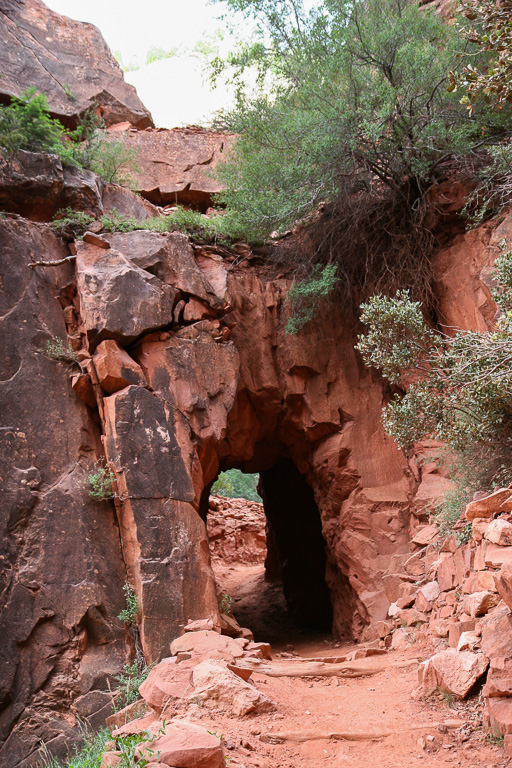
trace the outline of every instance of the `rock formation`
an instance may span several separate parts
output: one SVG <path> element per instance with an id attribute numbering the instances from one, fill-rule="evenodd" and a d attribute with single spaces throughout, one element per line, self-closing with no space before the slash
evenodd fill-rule
<path id="1" fill-rule="evenodd" d="M 134 174 L 138 192 L 145 198 L 158 205 L 173 205 L 177 203 L 194 206 L 204 212 L 212 204 L 212 196 L 223 188 L 213 174 L 217 165 L 223 154 L 228 151 L 233 139 L 233 135 L 210 132 L 195 127 L 138 131 L 131 129 L 128 124 L 111 127 L 117 135 L 121 135 L 128 146 L 137 152 L 138 162 L 140 170 Z"/>
<path id="2" fill-rule="evenodd" d="M 106 44 L 99 30 L 91 24 L 72 20 L 52 11 L 40 0 L 0 0 L 0 28 L 2 32 L 2 45 L 0 49 L 0 101 L 9 102 L 11 96 L 18 96 L 29 87 L 36 87 L 38 92 L 47 94 L 52 114 L 68 125 L 75 125 L 78 117 L 93 105 L 97 105 L 107 124 L 126 121 L 142 129 L 153 125 L 151 115 L 139 99 L 133 86 L 126 83 L 121 69 Z"/>
<path id="3" fill-rule="evenodd" d="M 113 185 L 104 185 L 92 174 L 65 169 L 57 158 L 22 152 L 14 164 L 0 166 L 1 241 L 0 384 L 2 455 L 0 510 L 1 537 L 0 762 L 7 768 L 33 763 L 41 738 L 57 753 L 76 732 L 76 714 L 98 723 L 109 706 L 107 684 L 133 655 L 132 639 L 117 617 L 124 606 L 122 586 L 128 580 L 140 603 L 140 640 L 147 661 L 161 661 L 190 619 L 221 625 L 207 536 L 210 489 L 220 471 L 234 467 L 260 474 L 268 536 L 291 611 L 319 624 L 331 623 L 335 637 L 374 640 L 388 635 L 390 605 L 402 599 L 406 625 L 419 622 L 439 597 L 431 588 L 412 600 L 411 582 L 424 580 L 437 556 L 434 531 L 425 529 L 426 509 L 450 484 L 431 462 L 421 467 L 406 458 L 381 428 L 381 410 L 391 394 L 379 375 L 365 368 L 353 348 L 358 328 L 341 307 L 329 306 L 296 336 L 286 335 L 288 278 L 274 274 L 257 253 L 191 243 L 183 234 L 150 232 L 102 233 L 100 224 L 69 248 L 46 223 L 57 209 L 67 204 L 96 216 L 113 209 L 143 218 L 160 214 L 155 205 Z M 43 34 L 53 36 L 55 67 L 70 63 L 69 37 L 105 53 L 70 105 L 62 94 L 27 70 L 30 81 L 49 93 L 52 112 L 71 119 L 97 98 L 108 120 L 147 126 L 151 119 L 122 79 L 95 28 L 59 18 L 36 0 L 2 0 L 3 21 L 25 56 L 45 66 Z M 183 200 L 206 208 L 216 187 L 201 168 L 215 164 L 226 138 L 190 131 L 161 132 L 128 130 L 127 140 L 150 150 L 143 161 L 142 191 L 155 203 Z M 488 227 L 458 237 L 437 255 L 434 263 L 444 322 L 482 330 L 495 314 L 487 284 L 496 243 L 512 226 L 509 216 L 493 234 Z M 115 475 L 114 500 L 93 501 L 87 493 L 87 477 L 103 459 Z M 463 555 L 449 552 L 437 567 L 439 592 L 451 591 L 465 564 Z M 499 525 L 483 555 L 493 564 L 508 533 Z M 179 141 L 195 145 L 195 157 L 183 160 L 175 149 Z M 170 154 L 170 170 L 153 163 L 161 143 Z M 51 340 L 68 352 L 63 360 L 44 352 Z M 0 87 L 8 94 L 12 69 L 6 66 Z M 30 45 L 21 43 L 26 30 L 34 36 Z M 424 457 L 433 447 L 428 444 L 417 447 Z"/>

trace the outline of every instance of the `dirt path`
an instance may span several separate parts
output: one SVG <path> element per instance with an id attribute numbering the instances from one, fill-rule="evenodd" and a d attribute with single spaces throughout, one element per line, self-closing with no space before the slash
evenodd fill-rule
<path id="1" fill-rule="evenodd" d="M 252 678 L 255 684 L 276 702 L 277 713 L 236 719 L 216 709 L 210 713 L 205 704 L 194 713 L 197 721 L 224 737 L 229 765 L 235 768 L 318 768 L 322 766 L 349 766 L 353 768 L 396 768 L 458 766 L 465 768 L 495 768 L 510 765 L 501 747 L 492 743 L 485 735 L 481 725 L 479 700 L 474 698 L 468 703 L 448 702 L 439 698 L 427 702 L 411 697 L 417 683 L 417 662 L 430 655 L 427 650 L 413 644 L 406 652 L 391 652 L 386 655 L 364 660 L 381 671 L 371 676 L 354 679 L 322 678 L 274 678 L 255 673 Z M 272 642 L 274 657 L 337 655 L 356 648 L 343 647 L 327 638 L 302 634 L 287 620 L 282 595 L 278 589 L 264 582 L 261 566 L 217 566 L 216 573 L 223 590 L 235 596 L 234 613 L 243 625 L 251 627 L 258 639 Z M 334 738 L 314 738 L 315 735 L 341 732 L 364 736 L 357 741 Z M 283 733 L 289 738 L 306 739 L 301 743 L 286 740 L 279 744 Z"/>

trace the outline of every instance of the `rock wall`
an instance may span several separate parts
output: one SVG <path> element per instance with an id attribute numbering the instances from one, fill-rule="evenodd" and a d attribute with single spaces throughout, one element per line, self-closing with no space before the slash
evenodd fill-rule
<path id="1" fill-rule="evenodd" d="M 425 517 L 425 507 L 442 493 L 448 483 L 431 463 L 420 469 L 401 454 L 383 432 L 379 414 L 388 394 L 382 380 L 363 367 L 353 348 L 356 330 L 335 305 L 295 336 L 286 335 L 288 280 L 272 277 L 252 254 L 240 265 L 232 250 L 193 245 L 180 233 L 161 234 L 145 231 L 90 235 L 72 245 L 77 257 L 47 227 L 10 214 L 1 220 L 3 284 L 2 380 L 5 487 L 1 498 L 3 535 L 2 650 L 1 716 L 7 767 L 24 764 L 42 736 L 58 747 L 81 710 L 94 715 L 107 705 L 105 686 L 132 651 L 117 616 L 123 606 L 122 587 L 126 579 L 135 589 L 141 605 L 141 641 L 148 661 L 163 658 L 188 620 L 219 617 L 205 524 L 210 488 L 219 471 L 235 466 L 268 477 L 269 507 L 277 509 L 272 525 L 293 555 L 293 507 L 287 509 L 269 480 L 285 466 L 310 488 L 325 545 L 326 569 L 335 636 L 373 639 L 405 581 L 422 579 L 433 558 L 417 558 L 410 538 Z M 444 307 L 469 306 L 476 296 L 488 297 L 488 271 L 501 230 L 493 236 L 471 232 L 466 239 L 490 243 L 472 251 L 463 238 L 436 259 Z M 103 453 L 116 472 L 116 502 L 92 503 L 84 488 L 84 477 Z M 68 338 L 80 362 L 71 366 L 46 358 L 40 350 L 49 337 Z M 141 203 L 131 194 L 111 187 L 96 198 L 100 210 L 122 198 L 127 207 Z M 460 275 L 454 285 L 438 264 L 449 264 Z M 33 266 L 37 260 L 65 262 L 58 266 Z"/>
<path id="2" fill-rule="evenodd" d="M 75 21 L 52 11 L 40 0 L 0 0 L 0 27 L 2 39 L 0 50 L 0 101 L 9 102 L 12 95 L 18 97 L 27 88 L 36 87 L 38 92 L 47 94 L 52 114 L 71 126 L 76 125 L 78 117 L 94 104 L 98 106 L 107 124 L 126 121 L 142 129 L 153 125 L 151 116 L 138 97 L 134 87 L 125 83 L 122 71 L 97 28 L 91 24 Z"/>

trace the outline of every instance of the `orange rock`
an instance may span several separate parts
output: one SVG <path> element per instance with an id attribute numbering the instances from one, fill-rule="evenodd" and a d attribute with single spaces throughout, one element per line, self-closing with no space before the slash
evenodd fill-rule
<path id="1" fill-rule="evenodd" d="M 276 709 L 274 702 L 259 690 L 228 669 L 224 662 L 206 660 L 197 665 L 193 671 L 192 678 L 194 689 L 194 696 L 198 696 L 203 700 L 212 700 L 219 701 L 223 707 L 228 707 L 233 714 L 240 717 L 250 714 L 254 714 L 272 711 Z"/>
<path id="2" fill-rule="evenodd" d="M 488 667 L 489 661 L 484 655 L 467 652 L 460 652 L 453 650 L 447 650 L 439 653 L 419 665 L 418 674 L 421 690 L 424 695 L 429 695 L 440 689 L 463 699 L 469 692 L 478 679 L 482 676 Z"/>
<path id="3" fill-rule="evenodd" d="M 142 744 L 138 747 L 137 751 L 140 756 L 151 759 L 151 756 L 158 754 L 160 763 L 166 766 L 173 766 L 177 768 L 225 768 L 224 753 L 221 740 L 210 733 L 204 728 L 188 722 L 177 720 L 171 720 L 165 724 L 165 734 L 160 736 L 147 745 Z"/>
<path id="4" fill-rule="evenodd" d="M 463 606 L 465 613 L 474 618 L 485 614 L 499 602 L 499 598 L 496 592 L 483 591 L 470 594 L 464 597 Z"/>
<path id="5" fill-rule="evenodd" d="M 233 638 L 208 631 L 200 631 L 198 632 L 188 632 L 173 641 L 171 645 L 171 653 L 175 655 L 180 652 L 190 652 L 192 656 L 205 657 L 212 659 L 223 659 L 230 661 L 243 655 L 243 646 Z M 244 641 L 246 646 L 248 641 Z"/>
<path id="6" fill-rule="evenodd" d="M 146 381 L 141 368 L 115 340 L 107 340 L 99 344 L 93 356 L 94 363 L 100 384 L 107 394 L 111 394 L 131 384 L 146 386 Z"/>
<path id="7" fill-rule="evenodd" d="M 502 546 L 507 546 L 512 545 L 512 524 L 509 522 L 501 518 L 497 518 L 490 523 L 487 530 L 484 535 L 487 540 L 495 544 Z"/>
<path id="8" fill-rule="evenodd" d="M 476 501 L 471 502 L 466 506 L 465 513 L 465 517 L 468 521 L 472 521 L 476 518 L 491 518 L 496 514 L 501 511 L 501 505 L 510 495 L 510 489 L 500 489 L 485 497 Z"/>
<path id="9" fill-rule="evenodd" d="M 139 689 L 140 694 L 150 707 L 160 714 L 165 707 L 172 707 L 176 701 L 182 699 L 187 692 L 191 690 L 191 675 L 193 665 L 184 662 L 177 664 L 175 658 L 163 661 L 151 669 L 150 673 Z"/>
<path id="10" fill-rule="evenodd" d="M 512 611 L 512 564 L 506 562 L 502 567 L 499 573 L 494 576 L 495 584 L 497 590 L 500 596 Z"/>

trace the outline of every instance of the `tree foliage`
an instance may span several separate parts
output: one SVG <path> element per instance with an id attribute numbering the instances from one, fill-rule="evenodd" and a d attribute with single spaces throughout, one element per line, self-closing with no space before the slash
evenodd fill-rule
<path id="1" fill-rule="evenodd" d="M 494 330 L 484 333 L 457 331 L 452 335 L 434 331 L 424 321 L 420 304 L 411 300 L 406 292 L 399 292 L 395 298 L 375 296 L 363 305 L 361 319 L 368 327 L 367 333 L 359 338 L 358 349 L 367 365 L 377 367 L 392 384 L 406 388 L 405 393 L 396 393 L 384 410 L 383 417 L 386 430 L 405 449 L 424 437 L 440 440 L 458 451 L 466 451 L 470 445 L 486 448 L 490 457 L 506 457 L 509 464 L 512 441 L 512 254 L 509 244 L 503 242 L 501 254 L 495 262 L 495 275 L 498 285 L 494 297 L 502 311 Z"/>
<path id="2" fill-rule="evenodd" d="M 501 105 L 512 102 L 512 0 L 461 0 L 459 11 L 466 21 L 459 26 L 463 36 L 481 52 L 488 54 L 474 63 L 470 61 L 465 63 L 460 73 L 450 72 L 451 89 L 461 87 L 467 92 L 461 101 L 472 111 L 480 99 L 487 103 Z"/>
<path id="3" fill-rule="evenodd" d="M 241 134 L 233 154 L 219 172 L 227 188 L 221 197 L 234 219 L 254 238 L 268 236 L 272 231 L 285 228 L 315 208 L 321 201 L 334 201 L 344 196 L 376 198 L 390 190 L 405 197 L 407 206 L 418 212 L 426 190 L 442 176 L 447 162 L 470 151 L 483 138 L 500 132 L 500 118 L 476 109 L 472 117 L 460 105 L 457 96 L 447 90 L 447 72 L 453 67 L 460 43 L 456 31 L 433 11 L 409 0 L 326 0 L 307 13 L 300 0 L 229 0 L 230 7 L 258 20 L 260 38 L 229 59 L 238 88 L 237 108 L 223 118 L 223 125 Z M 244 86 L 242 76 L 249 65 L 258 69 L 262 90 L 254 97 Z"/>

